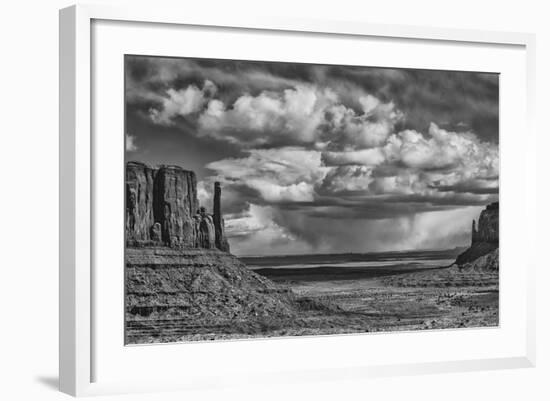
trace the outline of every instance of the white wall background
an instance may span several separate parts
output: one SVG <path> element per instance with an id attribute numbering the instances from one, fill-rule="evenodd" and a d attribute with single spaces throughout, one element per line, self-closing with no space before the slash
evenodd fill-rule
<path id="1" fill-rule="evenodd" d="M 53 400 L 69 398 L 57 392 L 58 250 L 58 9 L 70 5 L 72 1 L 54 0 L 4 1 L 0 7 L 0 223 L 0 398 L 8 400 Z M 529 233 L 538 244 L 540 255 L 537 277 L 538 367 L 533 369 L 375 379 L 358 382 L 331 382 L 280 388 L 216 391 L 198 394 L 173 393 L 123 396 L 116 398 L 136 400 L 179 399 L 244 400 L 316 399 L 321 400 L 373 399 L 472 400 L 482 399 L 503 400 L 535 400 L 550 399 L 548 380 L 550 373 L 549 297 L 550 269 L 544 253 L 548 236 L 544 226 L 550 224 L 548 208 L 549 196 L 547 175 L 550 171 L 550 158 L 546 155 L 550 142 L 545 122 L 549 105 L 546 90 L 550 90 L 550 33 L 549 14 L 544 1 L 527 0 L 510 2 L 494 0 L 415 1 L 399 0 L 386 1 L 356 0 L 321 1 L 297 0 L 250 1 L 246 0 L 170 1 L 138 1 L 159 7 L 165 4 L 204 12 L 221 7 L 228 15 L 249 12 L 254 9 L 257 13 L 331 19 L 360 19 L 371 22 L 512 31 L 524 31 L 537 33 L 537 143 L 525 144 L 518 133 L 518 146 L 538 146 L 539 183 L 538 210 L 538 233 Z M 139 2 L 121 0 L 103 1 L 95 3 L 127 4 Z"/>

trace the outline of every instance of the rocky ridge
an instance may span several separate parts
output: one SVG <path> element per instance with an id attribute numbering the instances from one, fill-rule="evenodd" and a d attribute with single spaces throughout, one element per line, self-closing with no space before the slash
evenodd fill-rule
<path id="1" fill-rule="evenodd" d="M 229 253 L 214 249 L 151 247 L 133 247 L 126 250 L 126 343 L 177 341 L 223 337 L 225 335 L 252 335 L 285 322 L 293 321 L 302 312 L 309 310 L 330 311 L 331 307 L 310 299 L 298 298 L 287 288 L 251 271 L 238 259 Z"/>
<path id="2" fill-rule="evenodd" d="M 173 249 L 162 247 L 127 248 L 126 259 L 126 288 L 127 304 L 131 306 L 128 310 L 130 320 L 172 318 L 186 316 L 201 320 L 213 317 L 221 317 L 233 318 L 257 313 L 287 315 L 293 314 L 287 298 L 288 290 L 257 274 L 250 270 L 238 259 L 232 255 L 215 249 Z M 261 309 L 254 310 L 259 304 L 263 305 Z"/>

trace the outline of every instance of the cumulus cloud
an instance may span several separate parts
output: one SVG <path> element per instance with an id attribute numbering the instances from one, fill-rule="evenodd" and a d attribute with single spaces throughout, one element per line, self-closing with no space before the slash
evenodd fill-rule
<path id="1" fill-rule="evenodd" d="M 401 132 L 390 139 L 385 149 L 388 159 L 401 160 L 406 167 L 426 169 L 449 169 L 459 166 L 472 168 L 472 162 L 478 170 L 477 173 L 481 173 L 488 177 L 498 175 L 498 148 L 495 144 L 483 143 L 472 133 L 462 133 L 450 132 L 440 128 L 435 124 L 431 122 L 427 137 L 416 131 L 408 130 Z"/>
<path id="2" fill-rule="evenodd" d="M 480 141 L 474 134 L 449 132 L 432 124 L 427 135 L 409 130 L 390 135 L 385 142 L 375 148 L 334 152 L 329 150 L 300 147 L 290 147 L 248 150 L 246 157 L 222 159 L 207 165 L 218 178 L 227 182 L 229 187 L 236 185 L 254 191 L 257 202 L 272 203 L 296 202 L 303 205 L 332 197 L 344 205 L 351 201 L 373 199 L 384 202 L 395 200 L 400 202 L 413 201 L 417 210 L 431 210 L 434 203 L 445 205 L 485 202 L 490 200 L 489 196 L 498 192 L 498 169 L 499 163 L 498 146 Z"/>
<path id="3" fill-rule="evenodd" d="M 385 142 L 387 138 L 393 131 L 395 126 L 403 117 L 403 113 L 397 110 L 393 102 L 383 103 L 374 96 L 368 94 L 357 98 L 362 108 L 362 112 L 358 113 L 353 109 L 340 104 L 334 105 L 327 110 L 327 119 L 325 128 L 332 136 L 331 141 L 332 147 L 336 147 L 342 149 L 363 149 L 379 146 Z"/>
<path id="4" fill-rule="evenodd" d="M 162 98 L 156 98 L 157 105 L 150 107 L 148 113 L 151 120 L 158 125 L 175 125 L 180 117 L 190 118 L 196 122 L 197 126 L 196 134 L 248 147 L 267 146 L 312 145 L 325 142 L 333 149 L 356 148 L 362 149 L 378 146 L 383 143 L 392 132 L 395 126 L 403 117 L 403 113 L 396 108 L 393 102 L 384 102 L 369 94 L 362 92 L 357 102 L 358 110 L 341 102 L 340 95 L 330 88 L 312 84 L 297 84 L 290 88 L 278 90 L 264 90 L 255 95 L 244 93 L 229 103 L 215 96 L 219 89 L 212 81 L 206 80 L 200 89 L 195 83 L 179 89 L 168 88 Z"/>
<path id="5" fill-rule="evenodd" d="M 185 117 L 191 114 L 201 111 L 209 99 L 216 93 L 217 89 L 216 85 L 207 79 L 201 89 L 194 85 L 190 85 L 187 87 L 179 90 L 175 90 L 171 88 L 166 91 L 166 96 L 162 100 L 162 105 L 161 109 L 153 107 L 149 109 L 149 114 L 152 121 L 161 125 L 171 125 L 175 123 L 175 118 L 180 117 Z"/>
<path id="6" fill-rule="evenodd" d="M 273 221 L 273 209 L 268 206 L 260 206 L 252 204 L 249 204 L 248 209 L 242 213 L 235 215 L 230 215 L 226 216 L 226 233 L 229 238 L 240 237 L 248 237 L 257 233 L 269 231 L 271 237 L 276 238 L 285 237 L 289 239 L 294 239 L 292 235 L 284 230 L 283 228 Z"/>
<path id="7" fill-rule="evenodd" d="M 241 254 L 254 254 L 259 249 L 269 249 L 269 253 L 371 251 L 394 249 L 442 248 L 465 244 L 468 240 L 471 220 L 477 217 L 482 207 L 495 200 L 498 193 L 498 147 L 481 141 L 473 134 L 445 131 L 433 125 L 427 134 L 405 131 L 390 135 L 384 143 L 375 148 L 335 152 L 324 149 L 310 149 L 303 147 L 290 147 L 247 150 L 244 157 L 227 158 L 210 163 L 206 166 L 214 172 L 213 179 L 223 181 L 224 200 L 228 194 L 229 208 L 233 211 L 226 220 L 231 233 L 235 251 Z M 248 200 L 234 210 L 235 199 Z"/>
<path id="8" fill-rule="evenodd" d="M 321 164 L 321 155 L 319 151 L 295 147 L 285 147 L 274 149 L 255 149 L 247 151 L 247 157 L 225 159 L 208 164 L 207 168 L 215 171 L 217 177 L 229 185 L 225 186 L 237 185 L 255 190 L 262 200 L 268 203 L 289 202 L 306 202 L 314 200 L 314 186 L 323 179 L 328 169 Z"/>
<path id="9" fill-rule="evenodd" d="M 324 120 L 324 115 L 327 107 L 336 101 L 336 95 L 329 90 L 321 90 L 311 86 L 300 85 L 292 89 L 286 89 L 280 92 L 270 91 L 263 91 L 255 96 L 246 93 L 240 97 L 229 107 L 218 100 L 212 100 L 207 109 L 199 118 L 199 133 L 250 147 L 276 143 L 297 144 L 312 143 L 319 139 L 319 127 Z"/>
<path id="10" fill-rule="evenodd" d="M 230 215 L 226 216 L 226 234 L 232 246 L 232 252 L 238 255 L 257 255 L 259 251 L 267 248 L 270 249 L 270 254 L 280 254 L 307 253 L 315 250 L 308 242 L 298 238 L 291 232 L 283 226 L 278 224 L 275 220 L 276 209 L 270 206 L 261 206 L 249 204 L 247 209 L 242 213 L 235 215 Z"/>
<path id="11" fill-rule="evenodd" d="M 392 102 L 384 103 L 372 95 L 366 94 L 358 99 L 362 109 L 358 111 L 341 103 L 339 95 L 331 89 L 310 85 L 300 85 L 280 92 L 264 91 L 255 96 L 248 94 L 241 96 L 229 107 L 215 99 L 210 102 L 206 112 L 199 117 L 199 133 L 250 147 L 258 146 L 297 145 L 313 144 L 325 142 L 332 148 L 342 149 L 351 147 L 362 149 L 378 146 L 385 141 L 403 115 Z"/>
<path id="12" fill-rule="evenodd" d="M 125 148 L 127 152 L 133 152 L 138 150 L 138 148 L 136 144 L 136 137 L 127 133 L 125 136 Z"/>
<path id="13" fill-rule="evenodd" d="M 426 136 L 410 129 L 391 135 L 381 147 L 364 150 L 343 152 L 325 152 L 322 157 L 326 165 L 337 166 L 326 176 L 324 186 L 335 191 L 356 191 L 361 190 L 374 194 L 388 194 L 393 193 L 427 195 L 441 198 L 449 196 L 443 193 L 455 190 L 463 192 L 469 188 L 472 193 L 482 193 L 486 190 L 498 188 L 499 162 L 498 145 L 479 141 L 478 137 L 471 133 L 457 133 L 444 130 L 432 123 Z"/>
<path id="14" fill-rule="evenodd" d="M 403 121 L 409 129 L 424 131 L 431 121 L 448 129 L 473 129 L 482 139 L 498 142 L 498 85 L 499 79 L 497 74 L 444 71 L 316 65 L 254 61 L 162 58 L 141 56 L 126 56 L 126 97 L 132 106 L 145 110 L 146 114 L 151 106 L 160 107 L 168 89 L 179 90 L 191 84 L 200 87 L 206 79 L 223 88 L 218 97 L 228 108 L 239 97 L 246 93 L 255 96 L 263 91 L 280 91 L 302 85 L 322 84 L 337 93 L 342 103 L 356 111 L 362 108 L 360 99 L 369 94 L 385 103 L 393 102 L 397 108 L 403 111 L 406 117 Z"/>

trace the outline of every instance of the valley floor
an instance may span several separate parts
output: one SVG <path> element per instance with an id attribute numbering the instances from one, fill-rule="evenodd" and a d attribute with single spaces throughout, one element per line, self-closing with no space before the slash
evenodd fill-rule
<path id="1" fill-rule="evenodd" d="M 276 317 L 262 316 L 261 309 L 247 320 L 226 320 L 218 318 L 210 321 L 194 322 L 190 319 L 161 319 L 153 321 L 127 321 L 127 334 L 132 343 L 170 342 L 288 336 L 321 335 L 459 328 L 493 327 L 499 324 L 499 301 L 498 272 L 461 272 L 455 267 L 434 269 L 377 277 L 356 278 L 352 280 L 312 279 L 302 278 L 298 281 L 279 272 L 273 277 L 266 276 L 281 285 L 290 289 L 299 307 L 295 317 Z"/>

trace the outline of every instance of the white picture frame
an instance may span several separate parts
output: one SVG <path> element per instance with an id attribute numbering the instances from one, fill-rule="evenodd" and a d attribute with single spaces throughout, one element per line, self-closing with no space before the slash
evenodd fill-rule
<path id="1" fill-rule="evenodd" d="M 105 6 L 79 5 L 60 10 L 60 326 L 60 358 L 59 362 L 60 390 L 74 396 L 174 389 L 194 389 L 230 385 L 244 385 L 252 377 L 258 383 L 336 379 L 423 373 L 530 367 L 535 365 L 535 296 L 534 271 L 536 260 L 525 255 L 521 267 L 521 278 L 504 282 L 521 298 L 517 322 L 507 322 L 514 333 L 513 353 L 500 352 L 498 348 L 463 359 L 417 360 L 411 355 L 406 362 L 398 363 L 382 355 L 374 361 L 362 360 L 360 355 L 331 365 L 299 364 L 293 369 L 255 366 L 240 383 L 221 370 L 206 374 L 199 369 L 181 378 L 177 375 L 136 382 L 128 379 L 101 379 L 95 359 L 103 344 L 97 344 L 96 326 L 102 317 L 94 311 L 93 293 L 102 282 L 93 272 L 97 259 L 94 237 L 98 215 L 95 202 L 97 155 L 104 143 L 94 140 L 95 113 L 93 100 L 94 46 L 101 46 L 101 41 L 93 42 L 93 24 L 98 21 L 123 22 L 136 22 L 163 27 L 172 26 L 238 30 L 312 35 L 321 37 L 380 38 L 391 41 L 409 41 L 432 42 L 440 46 L 452 45 L 509 47 L 515 49 L 519 68 L 525 75 L 513 82 L 519 82 L 521 115 L 514 123 L 521 124 L 529 141 L 534 141 L 533 122 L 534 103 L 534 35 L 522 33 L 493 32 L 392 25 L 378 25 L 357 21 L 296 20 L 290 17 L 262 17 L 251 15 L 227 18 L 214 12 L 207 16 L 189 14 L 183 10 L 166 10 L 158 8 L 116 8 Z M 517 219 L 510 218 L 509 227 L 534 232 L 535 208 L 526 206 L 529 198 L 534 198 L 535 178 L 535 148 L 516 149 L 503 136 L 501 153 L 517 151 L 521 161 L 511 180 L 523 180 L 524 192 L 515 200 L 507 201 L 506 181 L 503 177 L 501 217 L 505 219 L 520 208 Z M 282 339 L 227 343 L 197 344 L 204 351 L 210 348 L 229 356 L 264 351 L 279 352 L 282 347 L 295 346 L 313 353 L 319 349 L 336 349 L 346 342 L 361 346 L 364 336 L 334 336 L 324 338 Z M 485 334 L 482 330 L 456 331 L 452 334 L 424 333 L 434 341 L 449 341 L 451 335 L 468 338 L 466 342 L 486 335 L 488 343 L 504 326 Z M 176 345 L 147 347 L 148 358 L 158 361 L 169 356 Z M 519 242 L 517 251 L 531 256 L 529 241 Z M 415 335 L 404 333 L 392 340 L 414 343 Z M 517 261 L 512 253 L 504 251 L 502 257 Z M 511 237 L 502 241 L 503 247 L 513 242 Z M 380 339 L 387 333 L 368 337 Z M 512 171 L 502 164 L 503 171 Z"/>

